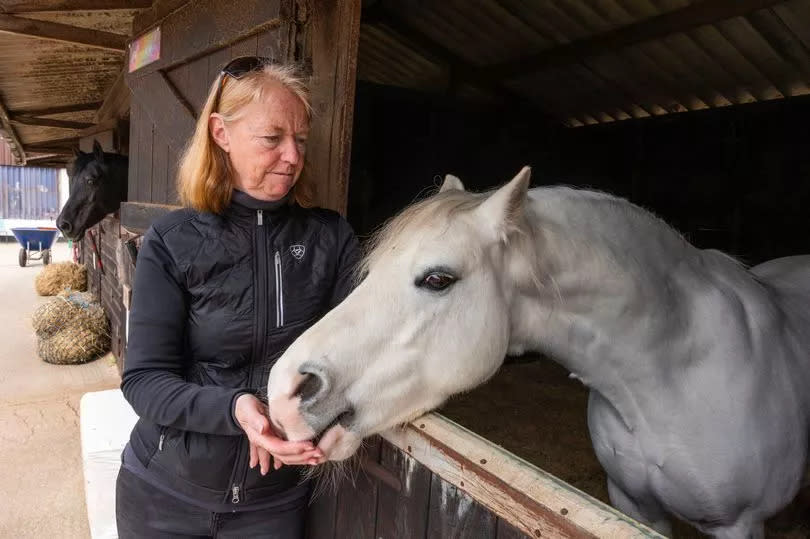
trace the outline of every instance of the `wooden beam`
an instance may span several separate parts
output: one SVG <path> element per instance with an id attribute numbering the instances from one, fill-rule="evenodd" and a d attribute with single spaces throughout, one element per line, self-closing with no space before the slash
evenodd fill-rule
<path id="1" fill-rule="evenodd" d="M 26 147 L 34 148 L 40 146 L 59 146 L 66 145 L 70 147 L 78 145 L 78 139 L 80 138 L 77 134 L 76 136 L 72 136 L 58 139 L 42 140 L 37 141 L 26 144 Z"/>
<path id="2" fill-rule="evenodd" d="M 155 0 L 149 8 L 139 13 L 133 20 L 133 35 L 141 34 L 141 31 L 161 21 L 171 14 L 187 4 L 191 0 Z"/>
<path id="3" fill-rule="evenodd" d="M 181 208 L 181 206 L 157 204 L 138 202 L 122 202 L 120 210 L 120 224 L 130 231 L 135 233 L 142 234 L 146 232 L 154 221 L 166 214 L 170 212 Z"/>
<path id="4" fill-rule="evenodd" d="M 45 161 L 64 161 L 64 157 L 69 157 L 73 154 L 67 153 L 47 153 L 49 154 L 39 155 L 27 158 L 27 164 L 38 163 Z"/>
<path id="5" fill-rule="evenodd" d="M 45 2 L 34 0 L 27 1 L 15 1 L 11 7 L 0 7 L 0 11 L 4 13 L 28 13 L 48 11 L 74 11 L 97 10 L 119 10 L 142 9 L 149 8 L 152 4 L 152 0 L 60 0 Z"/>
<path id="6" fill-rule="evenodd" d="M 126 49 L 127 36 L 96 30 L 82 28 L 65 24 L 36 20 L 5 14 L 0 14 L 0 32 L 8 33 L 74 44 L 79 44 L 123 53 Z"/>
<path id="7" fill-rule="evenodd" d="M 402 427 L 382 433 L 382 437 L 427 468 L 436 475 L 465 493 L 529 537 L 603 538 L 607 537 L 664 539 L 662 535 L 605 504 L 581 492 L 554 476 L 545 472 L 442 416 L 432 413 L 421 417 Z"/>
<path id="8" fill-rule="evenodd" d="M 782 2 L 784 0 L 704 0 L 697 3 L 606 32 L 592 37 L 572 42 L 511 61 L 489 67 L 482 70 L 492 80 L 502 80 L 524 75 L 552 67 L 579 62 L 585 58 L 613 51 L 640 43 L 657 39 L 673 34 L 686 31 L 700 26 L 707 25 L 769 7 Z"/>
<path id="9" fill-rule="evenodd" d="M 309 14 L 308 37 L 313 72 L 317 75 L 312 90 L 312 104 L 322 120 L 314 125 L 310 133 L 311 146 L 330 149 L 314 157 L 309 164 L 311 176 L 315 181 L 316 204 L 339 212 L 345 216 L 347 205 L 353 119 L 354 111 L 361 9 L 360 1 L 348 2 L 332 0 L 313 3 Z"/>
<path id="10" fill-rule="evenodd" d="M 458 57 L 451 51 L 395 16 L 385 8 L 383 3 L 378 3 L 372 8 L 363 11 L 362 23 L 373 24 L 382 24 L 392 30 L 406 41 L 416 46 L 429 55 L 427 59 L 437 60 L 448 68 L 451 74 L 451 85 L 458 86 L 462 81 L 496 95 L 504 96 L 512 102 L 533 111 L 543 120 L 551 124 L 558 124 L 561 120 L 550 113 L 543 110 L 538 110 L 538 105 L 502 85 L 495 79 L 489 76 L 485 70 L 476 69 Z"/>
<path id="11" fill-rule="evenodd" d="M 64 155 L 72 155 L 72 151 L 70 147 L 37 145 L 33 146 L 29 145 L 25 145 L 24 150 L 27 154 L 36 153 L 42 153 Z"/>
<path id="12" fill-rule="evenodd" d="M 102 104 L 101 103 L 94 117 L 95 122 L 100 122 L 108 119 L 121 117 L 129 110 L 130 102 L 130 91 L 126 84 L 125 77 L 126 67 L 119 74 L 107 93 Z"/>
<path id="13" fill-rule="evenodd" d="M 86 103 L 48 107 L 20 109 L 16 109 L 9 112 L 13 115 L 38 116 L 45 116 L 55 114 L 75 112 L 98 109 L 103 104 L 100 102 L 95 102 L 91 103 Z"/>
<path id="14" fill-rule="evenodd" d="M 33 116 L 23 115 L 11 115 L 11 121 L 15 123 L 34 126 L 52 127 L 56 128 L 73 129 L 85 129 L 94 125 L 92 123 L 46 118 L 41 118 Z"/>
<path id="15" fill-rule="evenodd" d="M 10 120 L 9 115 L 1 98 L 0 101 L 0 126 L 10 140 L 8 144 L 12 152 L 20 165 L 25 165 L 26 161 L 25 151 L 16 131 Z"/>

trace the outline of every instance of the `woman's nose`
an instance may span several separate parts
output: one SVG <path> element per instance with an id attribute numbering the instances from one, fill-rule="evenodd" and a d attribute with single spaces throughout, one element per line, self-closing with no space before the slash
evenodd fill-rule
<path id="1" fill-rule="evenodd" d="M 293 138 L 287 138 L 283 144 L 282 149 L 282 159 L 292 165 L 297 165 L 301 157 L 300 151 L 296 142 Z"/>

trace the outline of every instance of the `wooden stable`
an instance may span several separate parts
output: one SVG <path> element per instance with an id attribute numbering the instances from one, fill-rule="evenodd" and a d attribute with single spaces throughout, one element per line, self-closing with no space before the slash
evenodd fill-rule
<path id="1" fill-rule="evenodd" d="M 793 178 L 810 172 L 810 159 L 799 149 L 810 143 L 810 132 L 791 121 L 810 126 L 810 86 L 810 0 L 638 0 L 531 2 L 504 0 L 429 2 L 374 0 L 139 0 L 17 0 L 1 3 L 0 30 L 16 40 L 0 52 L 0 69 L 16 75 L 0 81 L 0 125 L 17 163 L 64 164 L 75 146 L 89 152 L 93 142 L 130 157 L 128 202 L 85 235 L 80 255 L 111 322 L 113 351 L 121 368 L 126 360 L 127 314 L 135 259 L 131 248 L 155 219 L 177 207 L 176 161 L 192 131 L 210 85 L 228 59 L 252 53 L 305 64 L 312 71 L 315 120 L 307 168 L 316 181 L 317 203 L 344 213 L 363 236 L 417 196 L 441 173 L 458 173 L 469 187 L 484 188 L 502 182 L 526 163 L 534 165 L 536 184 L 561 182 L 607 189 L 659 211 L 697 243 L 747 254 L 753 259 L 784 254 L 807 245 L 802 237 L 788 238 L 782 230 L 806 230 L 810 191 Z M 318 497 L 310 512 L 309 535 L 317 538 L 511 537 L 657 537 L 654 532 L 499 446 L 440 415 L 432 414 L 369 441 L 356 479 Z M 159 31 L 159 58 L 130 68 L 128 48 Z M 54 77 L 45 66 L 62 60 L 70 76 Z M 25 70 L 13 62 L 20 58 L 38 68 Z M 751 157 L 761 147 L 761 160 Z"/>

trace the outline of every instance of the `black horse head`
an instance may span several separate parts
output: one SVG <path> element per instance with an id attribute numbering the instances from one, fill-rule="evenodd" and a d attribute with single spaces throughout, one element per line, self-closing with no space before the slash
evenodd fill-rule
<path id="1" fill-rule="evenodd" d="M 77 151 L 75 160 L 67 167 L 70 181 L 70 195 L 56 222 L 57 226 L 67 238 L 77 240 L 82 238 L 86 230 L 102 220 L 108 214 L 118 210 L 121 202 L 126 200 L 127 192 L 128 160 L 126 156 L 112 153 L 105 153 L 98 142 L 94 141 L 93 152 L 89 153 Z"/>

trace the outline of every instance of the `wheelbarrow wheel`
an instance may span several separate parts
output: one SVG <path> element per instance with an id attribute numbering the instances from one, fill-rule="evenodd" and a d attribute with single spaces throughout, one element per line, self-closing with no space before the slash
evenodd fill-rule
<path id="1" fill-rule="evenodd" d="M 46 249 L 48 250 L 44 250 L 42 256 L 42 260 L 44 265 L 48 265 L 50 263 L 51 259 L 51 253 L 50 249 Z"/>
<path id="2" fill-rule="evenodd" d="M 27 258 L 27 253 L 25 249 L 21 247 L 19 254 L 19 264 L 22 268 L 26 266 Z"/>

